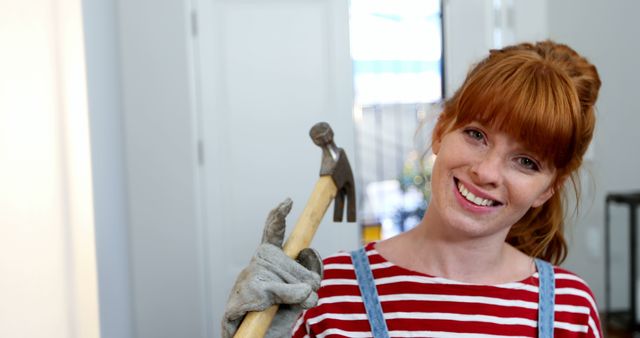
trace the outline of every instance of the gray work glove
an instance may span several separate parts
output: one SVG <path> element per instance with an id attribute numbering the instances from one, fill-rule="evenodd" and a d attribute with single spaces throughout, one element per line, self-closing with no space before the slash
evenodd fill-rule
<path id="1" fill-rule="evenodd" d="M 302 250 L 296 260 L 289 258 L 282 250 L 282 246 L 285 229 L 285 218 L 291 209 L 292 203 L 291 199 L 287 199 L 270 212 L 265 224 L 262 241 L 248 266 L 239 274 L 228 300 L 222 322 L 222 338 L 232 337 L 237 330 L 245 314 L 251 311 L 262 311 L 274 304 L 280 304 L 279 309 L 266 335 L 271 338 L 290 337 L 292 328 L 303 309 L 313 307 L 317 303 L 318 297 L 316 292 L 319 288 L 322 272 L 322 262 L 318 253 L 314 250 L 309 248 Z"/>

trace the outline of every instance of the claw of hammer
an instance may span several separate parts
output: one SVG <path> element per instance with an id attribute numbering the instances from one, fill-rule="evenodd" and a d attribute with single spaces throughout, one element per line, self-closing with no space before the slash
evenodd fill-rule
<path id="1" fill-rule="evenodd" d="M 321 122 L 314 125 L 310 131 L 310 136 L 315 144 L 323 149 L 320 176 L 331 176 L 337 188 L 334 205 L 334 222 L 341 222 L 343 218 L 345 201 L 346 196 L 347 212 L 347 222 L 356 222 L 356 199 L 353 175 L 347 156 L 344 150 L 336 146 L 333 140 L 334 133 L 328 123 Z"/>

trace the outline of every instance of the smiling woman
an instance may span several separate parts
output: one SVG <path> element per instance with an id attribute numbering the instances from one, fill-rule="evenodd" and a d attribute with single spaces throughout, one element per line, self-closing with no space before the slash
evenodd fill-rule
<path id="1" fill-rule="evenodd" d="M 339 253 L 324 259 L 324 277 L 317 293 L 318 305 L 304 311 L 292 330 L 296 337 L 601 337 L 601 329 L 593 294 L 585 282 L 575 274 L 556 266 L 564 260 L 567 248 L 563 235 L 563 186 L 579 166 L 593 134 L 594 108 L 600 85 L 596 68 L 566 45 L 546 41 L 533 44 L 525 43 L 493 51 L 470 72 L 462 86 L 446 103 L 432 134 L 432 151 L 437 155 L 432 170 L 431 201 L 422 220 L 415 228 L 383 241 L 371 243 L 351 253 Z M 309 292 L 305 297 L 315 297 L 316 286 L 308 283 Z"/>
<path id="2" fill-rule="evenodd" d="M 423 221 L 442 232 L 454 237 L 496 237 L 495 242 L 503 242 L 512 225 L 516 223 L 530 208 L 540 207 L 554 194 L 555 168 L 533 157 L 529 150 L 508 134 L 475 122 L 444 134 L 442 138 L 434 141 L 433 151 L 438 156 L 433 168 L 432 181 L 433 196 L 431 201 L 434 205 Z"/>
<path id="3" fill-rule="evenodd" d="M 555 193 L 542 208 L 533 208 L 513 226 L 506 240 L 519 249 L 535 257 L 540 257 L 558 264 L 566 257 L 566 245 L 563 234 L 563 211 L 562 200 L 565 180 L 570 179 L 577 189 L 577 177 L 573 177 L 581 163 L 592 137 L 595 123 L 594 107 L 601 81 L 595 67 L 568 46 L 545 42 L 534 45 L 523 44 L 493 51 L 490 56 L 473 69 L 462 86 L 446 104 L 433 133 L 434 143 L 451 129 L 459 128 L 474 121 L 506 133 L 525 146 L 531 153 L 558 170 L 553 184 Z"/>
<path id="4" fill-rule="evenodd" d="M 593 295 L 584 281 L 570 272 L 543 262 L 549 260 L 558 265 L 567 254 L 563 234 L 562 203 L 563 183 L 579 166 L 592 136 L 594 121 L 594 104 L 601 84 L 595 67 L 568 46 L 547 41 L 534 44 L 522 44 L 493 51 L 470 72 L 462 86 L 446 104 L 432 135 L 432 148 L 436 158 L 432 173 L 432 199 L 422 221 L 416 228 L 387 240 L 367 245 L 365 249 L 372 271 L 373 286 L 365 287 L 360 273 L 350 262 L 358 256 L 339 254 L 325 259 L 325 273 L 317 307 L 307 310 L 298 322 L 294 336 L 314 335 L 351 336 L 373 332 L 374 337 L 401 336 L 450 337 L 456 335 L 547 337 L 552 330 L 556 337 L 600 337 L 601 331 Z M 556 296 L 545 296 L 543 290 L 545 268 L 552 271 Z M 373 293 L 380 302 L 379 306 L 362 305 L 359 296 Z M 383 313 L 383 324 L 376 335 L 374 313 Z M 544 324 L 545 309 L 553 309 L 551 324 Z"/>

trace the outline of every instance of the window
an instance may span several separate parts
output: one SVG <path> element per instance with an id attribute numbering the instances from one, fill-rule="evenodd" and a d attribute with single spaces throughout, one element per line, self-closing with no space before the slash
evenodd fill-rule
<path id="1" fill-rule="evenodd" d="M 429 176 L 429 167 L 423 165 L 423 154 L 428 144 L 427 134 L 416 134 L 417 129 L 433 116 L 433 105 L 441 100 L 443 89 L 442 38 L 441 0 L 352 0 L 350 10 L 350 28 L 351 54 L 353 61 L 355 94 L 354 117 L 356 123 L 357 147 L 356 160 L 359 173 L 363 241 L 386 238 L 415 226 L 420 220 L 426 208 L 429 192 L 424 180 Z"/>

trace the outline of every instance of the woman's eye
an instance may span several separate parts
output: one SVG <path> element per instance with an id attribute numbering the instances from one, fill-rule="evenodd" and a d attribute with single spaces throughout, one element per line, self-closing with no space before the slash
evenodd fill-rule
<path id="1" fill-rule="evenodd" d="M 539 170 L 539 166 L 538 165 L 533 159 L 526 157 L 522 157 L 518 158 L 518 163 L 523 167 L 526 169 L 531 170 L 537 171 Z"/>
<path id="2" fill-rule="evenodd" d="M 473 139 L 478 140 L 483 140 L 484 138 L 484 136 L 482 132 L 478 130 L 474 129 L 468 129 L 464 131 L 466 132 L 465 133 Z"/>

